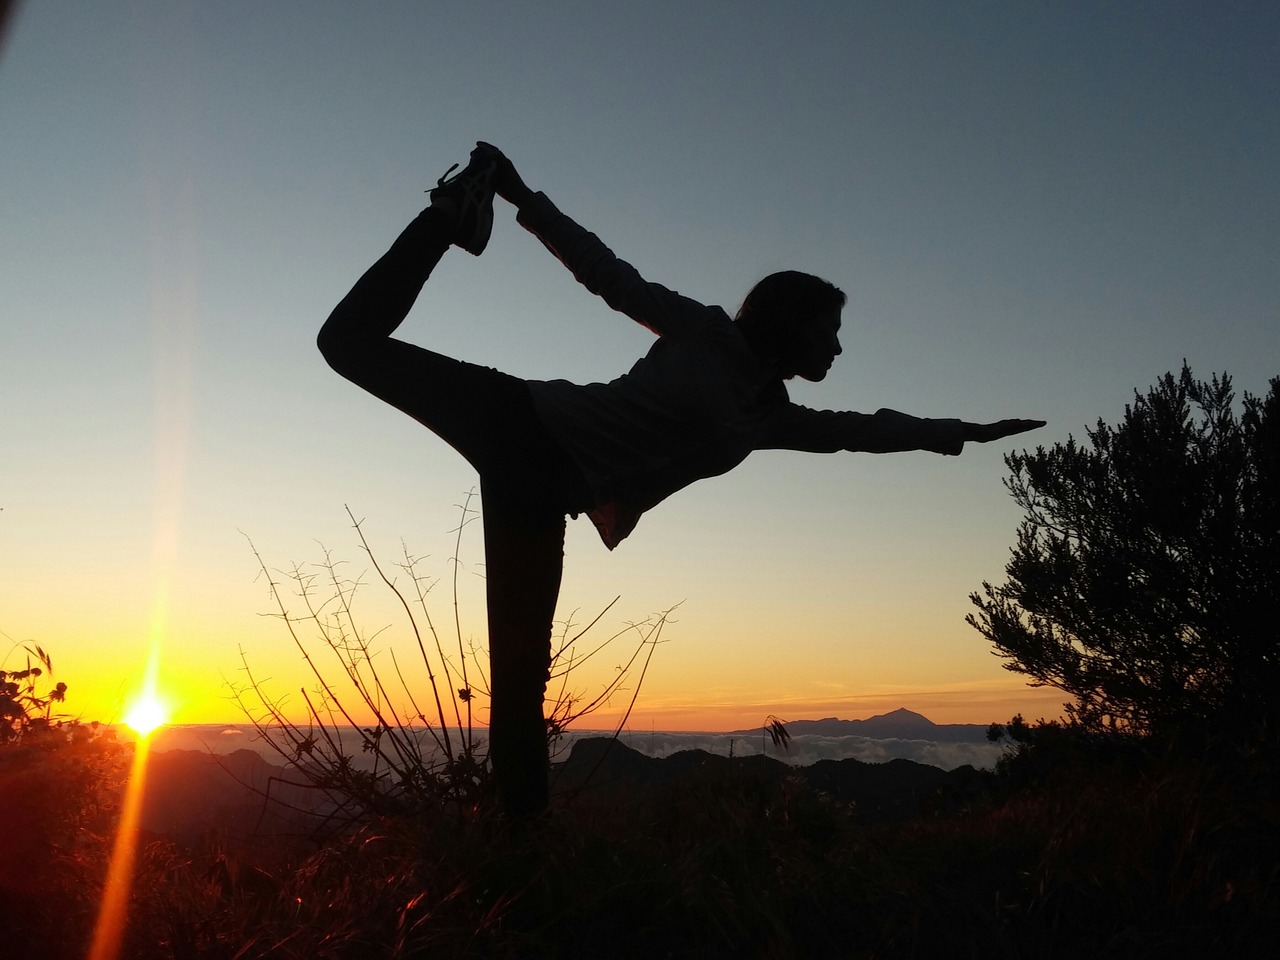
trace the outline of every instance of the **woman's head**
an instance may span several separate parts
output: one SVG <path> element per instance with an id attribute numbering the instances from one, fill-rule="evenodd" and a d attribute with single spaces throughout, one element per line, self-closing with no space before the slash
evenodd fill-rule
<path id="1" fill-rule="evenodd" d="M 738 312 L 737 321 L 757 353 L 778 365 L 780 375 L 786 380 L 796 376 L 811 380 L 823 380 L 832 362 L 841 352 L 838 336 L 841 311 L 847 299 L 844 293 L 826 280 L 799 271 L 784 271 L 766 276 L 751 289 Z"/>

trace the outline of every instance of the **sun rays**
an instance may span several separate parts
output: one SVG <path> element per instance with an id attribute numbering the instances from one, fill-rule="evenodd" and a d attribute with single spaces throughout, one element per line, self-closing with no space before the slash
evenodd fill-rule
<path id="1" fill-rule="evenodd" d="M 123 721 L 138 734 L 133 761 L 88 960 L 114 960 L 118 957 L 127 923 L 142 802 L 144 796 L 151 734 L 169 720 L 170 706 L 158 691 L 161 657 L 169 632 L 169 602 L 173 572 L 177 569 L 190 427 L 191 364 L 196 313 L 196 259 L 194 247 L 193 199 L 188 181 L 170 204 L 161 204 L 163 187 L 153 183 L 153 261 L 152 304 L 155 358 L 155 470 L 153 511 L 152 602 L 146 664 L 142 685 L 129 706 Z"/>

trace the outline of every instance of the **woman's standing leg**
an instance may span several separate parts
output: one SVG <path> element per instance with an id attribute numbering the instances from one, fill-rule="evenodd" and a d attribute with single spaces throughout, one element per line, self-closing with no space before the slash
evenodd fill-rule
<path id="1" fill-rule="evenodd" d="M 524 491 L 514 487 L 513 479 L 481 477 L 490 663 L 490 705 L 489 738 L 490 755 L 501 805 L 510 816 L 525 817 L 539 814 L 548 807 L 548 744 L 543 699 L 549 674 L 552 626 L 561 580 L 566 522 L 564 513 L 549 509 L 547 503 L 529 505 Z"/>

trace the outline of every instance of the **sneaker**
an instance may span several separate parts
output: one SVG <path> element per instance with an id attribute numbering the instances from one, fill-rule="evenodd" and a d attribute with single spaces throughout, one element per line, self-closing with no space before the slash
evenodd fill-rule
<path id="1" fill-rule="evenodd" d="M 452 177 L 448 176 L 459 166 L 455 163 L 439 178 L 437 187 L 428 192 L 433 204 L 443 200 L 453 205 L 457 212 L 457 222 L 452 242 L 473 255 L 480 255 L 487 245 L 492 231 L 493 215 L 493 180 L 497 165 L 497 151 L 485 145 L 479 145 L 472 151 L 468 166 Z"/>

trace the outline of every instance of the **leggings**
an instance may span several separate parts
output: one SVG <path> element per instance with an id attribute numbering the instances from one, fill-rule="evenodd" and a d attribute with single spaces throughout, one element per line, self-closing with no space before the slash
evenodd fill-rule
<path id="1" fill-rule="evenodd" d="M 336 307 L 320 331 L 317 343 L 326 360 L 338 373 L 422 423 L 461 454 L 479 472 L 485 552 L 491 695 L 489 751 L 500 803 L 510 816 L 537 815 L 548 806 L 548 754 L 543 702 L 549 672 L 552 623 L 561 580 L 566 515 L 590 508 L 590 493 L 579 469 L 549 436 L 537 415 L 526 381 L 495 370 L 462 362 L 392 337 L 450 242 L 451 223 L 430 207 L 418 216 Z"/>

